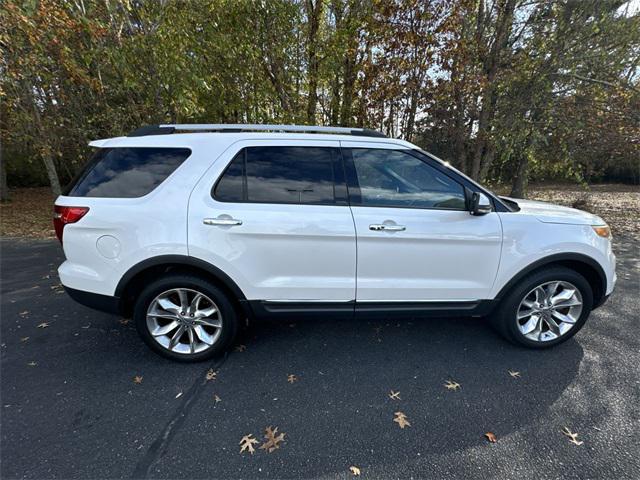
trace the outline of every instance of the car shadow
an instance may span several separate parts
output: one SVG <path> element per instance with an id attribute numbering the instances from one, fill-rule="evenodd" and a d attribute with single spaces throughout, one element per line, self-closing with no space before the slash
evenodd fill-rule
<path id="1" fill-rule="evenodd" d="M 465 449 L 485 442 L 484 433 L 491 431 L 501 438 L 525 427 L 546 413 L 577 375 L 584 350 L 574 338 L 552 349 L 532 350 L 512 345 L 493 332 L 484 320 L 472 318 L 395 320 L 390 318 L 382 321 L 358 320 L 323 320 L 287 322 L 274 321 L 255 323 L 245 333 L 241 353 L 233 353 L 221 373 L 233 384 L 226 393 L 243 399 L 236 410 L 226 411 L 233 417 L 263 417 L 264 424 L 278 424 L 287 435 L 286 455 L 296 458 L 316 474 L 327 473 L 327 458 L 315 457 L 308 452 L 324 452 L 339 437 L 339 456 L 356 459 L 365 457 L 371 466 L 395 465 L 404 459 L 397 457 L 400 451 L 407 459 L 426 454 L 443 454 Z M 405 414 L 411 425 L 403 430 L 393 420 L 397 411 Z M 288 476 L 275 462 L 270 473 L 277 476 Z M 460 389 L 450 390 L 444 386 L 447 380 L 459 383 Z M 391 390 L 400 392 L 400 401 L 389 398 Z M 296 374 L 297 381 L 290 385 L 286 381 L 289 374 Z M 391 441 L 395 448 L 384 448 Z"/>

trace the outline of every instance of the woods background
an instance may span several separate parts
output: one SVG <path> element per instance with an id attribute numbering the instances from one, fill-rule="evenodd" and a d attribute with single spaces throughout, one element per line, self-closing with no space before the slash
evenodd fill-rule
<path id="1" fill-rule="evenodd" d="M 7 197 L 7 186 L 50 186 L 54 193 L 80 169 L 89 156 L 88 140 L 125 134 L 141 125 L 159 123 L 290 123 L 370 127 L 413 142 L 448 161 L 476 179 L 492 184 L 508 184 L 514 196 L 524 196 L 529 179 L 579 182 L 616 181 L 640 183 L 640 6 L 638 1 L 554 0 L 261 0 L 4 0 L 0 6 L 0 75 L 2 155 L 2 198 Z"/>

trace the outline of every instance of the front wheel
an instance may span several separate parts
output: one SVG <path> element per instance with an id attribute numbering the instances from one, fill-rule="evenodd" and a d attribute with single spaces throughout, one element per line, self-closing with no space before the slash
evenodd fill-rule
<path id="1" fill-rule="evenodd" d="M 516 343 L 532 348 L 546 348 L 564 342 L 578 332 L 587 320 L 593 306 L 593 294 L 590 286 L 583 276 L 570 269 L 562 267 L 555 267 L 533 273 L 517 284 L 508 294 L 491 318 L 492 325 L 506 338 Z"/>
<path id="2" fill-rule="evenodd" d="M 139 334 L 148 346 L 161 355 L 174 360 L 189 362 L 207 360 L 225 351 L 232 343 L 238 329 L 238 319 L 235 310 L 226 295 L 211 283 L 199 277 L 173 274 L 159 279 L 149 285 L 142 291 L 135 304 L 133 317 Z"/>

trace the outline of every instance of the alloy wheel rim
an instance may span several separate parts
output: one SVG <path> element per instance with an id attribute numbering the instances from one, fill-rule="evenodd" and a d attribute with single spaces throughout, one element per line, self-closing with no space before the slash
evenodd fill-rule
<path id="1" fill-rule="evenodd" d="M 187 355 L 200 353 L 212 347 L 220 337 L 222 330 L 222 316 L 216 304 L 207 296 L 201 292 L 192 289 L 176 288 L 164 292 L 155 297 L 149 306 L 146 316 L 147 327 L 153 339 L 164 348 L 175 353 Z"/>
<path id="2" fill-rule="evenodd" d="M 518 308 L 516 316 L 516 322 L 519 330 L 527 339 L 537 342 L 548 342 L 564 336 L 575 326 L 581 315 L 583 308 L 583 300 L 579 289 L 574 285 L 565 281 L 551 281 L 538 285 L 525 295 Z"/>

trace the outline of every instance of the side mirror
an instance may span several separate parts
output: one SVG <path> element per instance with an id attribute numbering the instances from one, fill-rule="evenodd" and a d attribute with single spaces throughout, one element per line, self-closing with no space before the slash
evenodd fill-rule
<path id="1" fill-rule="evenodd" d="M 479 216 L 487 214 L 492 212 L 492 206 L 489 198 L 484 194 L 480 192 L 473 192 L 469 204 L 469 209 L 471 214 L 475 216 Z"/>

